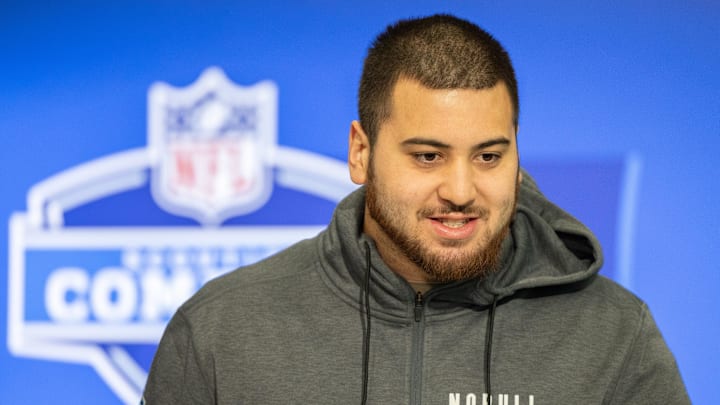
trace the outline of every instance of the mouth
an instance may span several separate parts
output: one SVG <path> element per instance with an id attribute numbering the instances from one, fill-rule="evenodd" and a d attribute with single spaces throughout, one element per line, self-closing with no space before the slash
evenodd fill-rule
<path id="1" fill-rule="evenodd" d="M 442 239 L 453 240 L 464 240 L 473 237 L 477 228 L 478 218 L 465 216 L 461 217 L 450 217 L 444 216 L 442 217 L 429 217 L 433 228 L 436 235 Z"/>
<path id="2" fill-rule="evenodd" d="M 440 222 L 443 225 L 450 228 L 460 228 L 467 224 L 471 219 L 447 219 L 437 218 L 433 220 Z"/>

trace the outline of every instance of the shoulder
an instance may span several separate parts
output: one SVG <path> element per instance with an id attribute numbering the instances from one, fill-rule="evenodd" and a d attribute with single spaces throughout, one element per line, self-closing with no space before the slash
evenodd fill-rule
<path id="1" fill-rule="evenodd" d="M 574 314 L 581 319 L 584 325 L 609 330 L 618 330 L 630 337 L 642 323 L 648 312 L 646 303 L 631 291 L 618 283 L 602 275 L 597 275 L 586 281 L 579 289 L 564 294 L 560 294 L 550 301 L 554 303 L 555 308 L 566 314 Z"/>
<path id="2" fill-rule="evenodd" d="M 648 312 L 646 304 L 633 293 L 616 282 L 600 275 L 596 275 L 586 280 L 574 284 L 535 289 L 519 294 L 517 298 L 532 298 L 509 301 L 512 308 L 532 314 L 532 324 L 539 328 L 553 328 L 569 335 L 578 335 L 582 340 L 603 338 L 607 341 L 630 343 L 638 333 L 643 324 Z"/>
<path id="3" fill-rule="evenodd" d="M 641 317 L 646 308 L 645 303 L 636 295 L 618 283 L 602 275 L 594 275 L 587 279 L 572 283 L 542 287 L 538 287 L 520 291 L 516 296 L 536 299 L 530 300 L 533 304 L 555 310 L 561 310 L 565 313 L 587 312 L 617 316 L 621 314 L 632 317 Z"/>
<path id="4" fill-rule="evenodd" d="M 599 277 L 588 290 L 588 295 L 597 308 L 592 312 L 601 328 L 594 330 L 594 334 L 613 344 L 606 348 L 622 356 L 622 361 L 618 363 L 618 371 L 614 383 L 609 385 L 608 397 L 613 398 L 612 403 L 660 403 L 689 404 L 689 400 L 675 360 L 664 339 L 646 303 L 630 291 L 611 280 L 604 277 Z M 611 359 L 612 355 L 606 357 Z"/>
<path id="5" fill-rule="evenodd" d="M 555 311 L 563 313 L 566 320 L 571 319 L 575 329 L 573 333 L 586 342 L 593 342 L 594 347 L 603 347 L 605 353 L 612 350 L 622 357 L 636 349 L 632 348 L 640 337 L 644 334 L 648 327 L 649 310 L 646 303 L 631 291 L 616 282 L 601 275 L 596 275 L 586 287 L 574 293 L 567 294 L 556 302 Z"/>
<path id="6" fill-rule="evenodd" d="M 602 316 L 602 311 L 611 314 L 617 313 L 632 317 L 638 320 L 645 316 L 647 309 L 645 302 L 632 292 L 623 286 L 612 280 L 599 274 L 582 293 L 581 298 L 586 300 L 593 304 L 593 308 Z"/>
<path id="7" fill-rule="evenodd" d="M 223 308 L 231 308 L 270 299 L 277 298 L 289 291 L 296 291 L 316 282 L 319 263 L 317 243 L 317 237 L 296 243 L 290 247 L 254 264 L 236 269 L 226 274 L 209 281 L 196 293 L 182 305 L 179 310 L 190 320 L 223 310 Z"/>

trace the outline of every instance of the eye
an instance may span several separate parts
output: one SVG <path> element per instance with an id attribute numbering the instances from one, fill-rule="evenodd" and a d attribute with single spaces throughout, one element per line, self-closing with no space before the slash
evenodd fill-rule
<path id="1" fill-rule="evenodd" d="M 479 158 L 482 163 L 486 163 L 490 164 L 495 163 L 500 159 L 500 155 L 496 153 L 480 153 Z"/>
<path id="2" fill-rule="evenodd" d="M 439 153 L 431 152 L 426 152 L 422 153 L 418 153 L 414 154 L 414 159 L 421 163 L 426 164 L 428 164 L 436 162 L 440 159 L 440 155 Z"/>

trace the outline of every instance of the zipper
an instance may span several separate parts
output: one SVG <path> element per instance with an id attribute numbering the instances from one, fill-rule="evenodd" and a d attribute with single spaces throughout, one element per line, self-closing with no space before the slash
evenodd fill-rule
<path id="1" fill-rule="evenodd" d="M 424 342 L 424 304 L 425 306 L 424 298 L 421 292 L 417 292 L 415 296 L 414 311 L 413 338 L 413 343 L 411 357 L 411 364 L 410 399 L 409 404 L 414 405 L 421 405 L 422 395 L 423 362 Z"/>
<path id="2" fill-rule="evenodd" d="M 423 310 L 423 296 L 422 294 L 419 290 L 416 294 L 415 299 L 414 316 L 415 314 L 415 322 L 419 322 L 422 320 Z"/>

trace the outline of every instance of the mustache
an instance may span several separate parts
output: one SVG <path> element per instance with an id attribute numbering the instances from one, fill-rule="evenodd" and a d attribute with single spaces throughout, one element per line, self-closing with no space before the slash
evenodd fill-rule
<path id="1" fill-rule="evenodd" d="M 452 214 L 459 214 L 476 217 L 483 219 L 487 218 L 489 215 L 489 210 L 479 206 L 470 204 L 459 205 L 448 203 L 440 207 L 432 208 L 424 208 L 419 212 L 419 216 L 424 217 L 429 217 Z"/>

